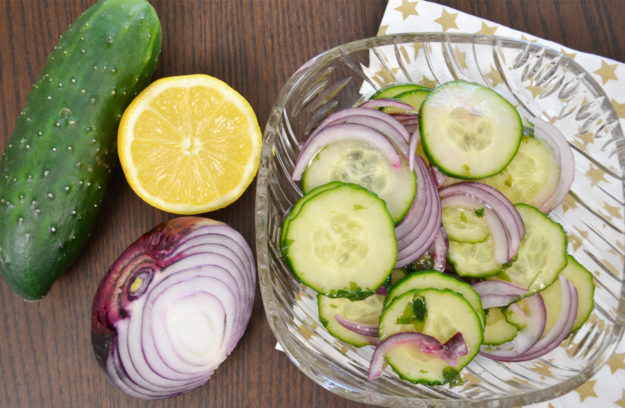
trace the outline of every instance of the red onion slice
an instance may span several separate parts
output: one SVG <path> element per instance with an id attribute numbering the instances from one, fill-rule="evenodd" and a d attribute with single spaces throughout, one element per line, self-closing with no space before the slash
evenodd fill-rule
<path id="1" fill-rule="evenodd" d="M 397 100 L 391 99 L 371 99 L 359 105 L 362 108 L 366 108 L 375 109 L 388 107 L 392 108 L 396 108 L 405 110 L 405 113 L 417 113 L 413 106 Z"/>
<path id="2" fill-rule="evenodd" d="M 430 250 L 433 258 L 433 269 L 443 272 L 446 270 L 447 262 L 447 254 L 449 246 L 449 241 L 444 229 L 441 227 L 438 232 Z"/>
<path id="3" fill-rule="evenodd" d="M 396 149 L 390 141 L 381 133 L 367 126 L 356 124 L 347 123 L 343 124 L 329 125 L 323 129 L 312 138 L 309 138 L 309 141 L 301 151 L 292 173 L 292 180 L 299 181 L 309 163 L 322 148 L 332 142 L 348 140 L 355 141 L 370 145 L 379 150 L 379 151 L 393 167 L 399 168 L 401 164 L 399 155 Z"/>
<path id="4" fill-rule="evenodd" d="M 497 346 L 480 346 L 480 354 L 491 359 L 502 361 L 512 361 L 517 357 L 523 354 L 533 346 L 538 340 L 544 331 L 546 320 L 546 311 L 544 302 L 541 295 L 537 293 L 527 298 L 528 306 L 528 322 L 527 326 L 519 331 L 513 340 Z M 525 314 L 518 303 L 514 303 L 508 308 L 515 308 L 517 313 Z"/>
<path id="5" fill-rule="evenodd" d="M 499 280 L 485 280 L 472 284 L 472 288 L 480 295 L 483 308 L 486 309 L 494 307 L 504 307 L 519 300 L 522 296 L 526 294 L 527 290 L 505 281 Z"/>
<path id="6" fill-rule="evenodd" d="M 578 295 L 577 290 L 573 284 L 567 280 L 564 276 L 560 275 L 559 277 L 561 288 L 562 301 L 559 315 L 557 321 L 550 330 L 546 333 L 527 351 L 518 357 L 509 359 L 508 361 L 525 361 L 541 357 L 559 346 L 570 333 L 576 319 L 578 304 Z"/>
<path id="7" fill-rule="evenodd" d="M 420 134 L 418 128 L 411 132 L 410 144 L 408 149 L 409 153 L 407 157 L 409 162 L 409 168 L 412 172 L 415 168 L 415 161 L 416 151 L 420 143 Z"/>
<path id="8" fill-rule="evenodd" d="M 376 324 L 368 324 L 356 322 L 352 320 L 346 318 L 338 314 L 335 314 L 335 318 L 339 324 L 348 329 L 354 332 L 362 335 L 372 339 L 372 344 L 376 344 L 379 343 L 378 334 L 378 330 L 379 326 Z"/>
<path id="9" fill-rule="evenodd" d="M 457 358 L 467 354 L 468 348 L 461 333 L 457 333 L 450 339 L 445 344 L 441 344 L 436 338 L 419 332 L 401 332 L 388 337 L 377 346 L 371 359 L 368 374 L 368 379 L 372 380 L 381 376 L 383 371 L 384 356 L 390 351 L 398 347 L 413 347 L 420 352 L 432 355 L 445 361 L 449 365 L 454 367 L 457 363 Z"/>
<path id="10" fill-rule="evenodd" d="M 551 124 L 544 121 L 539 118 L 534 118 L 534 136 L 546 142 L 553 147 L 559 160 L 560 170 L 560 177 L 556 189 L 546 201 L 538 206 L 541 211 L 548 213 L 561 204 L 568 192 L 574 180 L 575 172 L 575 164 L 572 150 L 566 138 L 558 128 Z"/>

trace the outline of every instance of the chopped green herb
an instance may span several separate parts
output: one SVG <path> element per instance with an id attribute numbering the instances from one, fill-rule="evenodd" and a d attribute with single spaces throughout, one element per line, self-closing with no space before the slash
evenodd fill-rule
<path id="1" fill-rule="evenodd" d="M 353 206 L 353 210 L 359 210 L 366 209 L 366 207 L 359 204 L 354 204 Z"/>
<path id="2" fill-rule="evenodd" d="M 478 217 L 483 217 L 485 213 L 485 210 L 483 206 L 482 208 L 481 208 L 474 210 L 475 215 Z"/>
<path id="3" fill-rule="evenodd" d="M 349 289 L 343 289 L 333 290 L 328 293 L 327 292 L 327 296 L 335 298 L 338 297 L 343 297 L 353 301 L 356 300 L 361 300 L 366 298 L 374 293 L 371 289 L 363 289 L 358 286 L 355 282 L 350 282 Z"/>
<path id="4" fill-rule="evenodd" d="M 462 385 L 463 381 L 458 371 L 453 367 L 448 366 L 443 369 L 443 377 L 448 384 L 449 382 L 449 385 L 453 387 L 453 386 Z"/>

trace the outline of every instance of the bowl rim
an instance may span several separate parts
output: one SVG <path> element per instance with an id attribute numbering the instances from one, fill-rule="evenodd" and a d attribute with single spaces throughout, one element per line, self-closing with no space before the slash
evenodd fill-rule
<path id="1" fill-rule="evenodd" d="M 459 40 L 465 43 L 475 43 L 495 46 L 506 43 L 511 43 L 524 46 L 528 49 L 533 48 L 541 49 L 555 54 L 580 71 L 586 74 L 584 80 L 593 91 L 607 99 L 612 116 L 617 117 L 615 109 L 602 86 L 578 63 L 554 48 L 532 41 L 503 36 L 461 33 L 422 32 L 420 33 L 398 33 L 364 38 L 339 45 L 322 52 L 308 60 L 294 72 L 282 87 L 278 96 L 272 107 L 264 128 L 261 162 L 257 179 L 255 204 L 256 249 L 260 291 L 267 320 L 278 343 L 294 365 L 317 384 L 339 396 L 363 403 L 373 403 L 370 392 L 363 390 L 359 393 L 345 388 L 341 385 L 330 386 L 314 373 L 314 369 L 310 363 L 303 362 L 299 351 L 294 348 L 296 342 L 284 336 L 279 326 L 287 327 L 272 310 L 274 296 L 271 292 L 270 282 L 268 238 L 265 233 L 266 221 L 266 198 L 269 180 L 267 165 L 273 154 L 272 147 L 276 134 L 274 130 L 284 110 L 283 106 L 306 73 L 332 60 L 355 50 L 364 50 L 372 45 L 383 46 L 406 42 L 422 42 L 435 40 L 437 42 L 451 42 Z M 581 369 L 578 373 L 562 382 L 543 389 L 530 391 L 523 393 L 484 399 L 452 399 L 410 398 L 398 396 L 384 395 L 387 404 L 404 403 L 409 402 L 415 406 L 429 406 L 433 403 L 442 407 L 510 407 L 547 401 L 568 393 L 583 384 L 599 371 L 613 354 L 621 341 L 625 330 L 625 317 L 615 320 L 611 331 L 605 340 L 607 344 L 598 350 L 604 359 L 599 365 L 596 361 Z M 621 294 L 616 312 L 618 316 L 625 316 L 625 279 L 621 279 Z M 621 120 L 617 118 L 616 137 L 623 138 L 623 131 Z M 625 169 L 624 158 L 625 154 L 619 154 L 621 167 Z M 621 276 L 625 275 L 625 264 L 621 271 Z M 625 188 L 625 180 L 621 179 L 621 183 Z"/>

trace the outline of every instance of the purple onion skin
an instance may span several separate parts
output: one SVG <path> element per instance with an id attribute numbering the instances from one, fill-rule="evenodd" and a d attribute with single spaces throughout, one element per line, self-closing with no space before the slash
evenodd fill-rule
<path id="1" fill-rule="evenodd" d="M 130 286 L 139 272 L 151 270 L 156 277 L 165 267 L 186 256 L 184 252 L 178 254 L 174 257 L 170 256 L 175 250 L 178 242 L 194 230 L 209 225 L 226 225 L 220 222 L 206 218 L 191 216 L 173 218 L 161 224 L 143 235 L 126 249 L 112 265 L 98 287 L 93 303 L 91 335 L 94 352 L 99 365 L 106 371 L 106 364 L 116 337 L 115 323 L 121 319 L 128 318 L 131 314 L 129 307 L 133 300 L 129 298 Z M 141 288 L 143 294 L 147 288 Z"/>

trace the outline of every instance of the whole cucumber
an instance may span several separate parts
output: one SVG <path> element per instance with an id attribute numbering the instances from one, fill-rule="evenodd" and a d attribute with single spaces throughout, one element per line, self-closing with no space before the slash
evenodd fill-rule
<path id="1" fill-rule="evenodd" d="M 30 92 L 12 135 L 4 149 L 0 163 L 0 272 L 12 290 L 26 300 L 39 300 L 45 296 L 58 276 L 71 266 L 83 248 L 94 224 L 112 171 L 117 162 L 115 146 L 118 122 L 126 106 L 151 80 L 161 48 L 161 26 L 156 12 L 146 0 L 100 0 L 83 13 L 61 36 L 57 45 L 48 58 L 42 73 Z"/>

